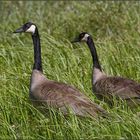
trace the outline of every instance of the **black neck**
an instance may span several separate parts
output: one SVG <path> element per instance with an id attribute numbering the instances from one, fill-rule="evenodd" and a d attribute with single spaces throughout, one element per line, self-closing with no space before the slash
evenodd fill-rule
<path id="1" fill-rule="evenodd" d="M 40 39 L 37 27 L 36 30 L 34 34 L 33 33 L 32 38 L 34 46 L 34 62 L 33 71 L 35 69 L 41 71 L 42 73 L 42 67 L 41 56 L 41 52 Z"/>
<path id="2" fill-rule="evenodd" d="M 101 71 L 102 71 L 98 58 L 98 57 L 94 43 L 91 37 L 89 36 L 87 40 L 87 44 L 90 50 L 92 56 L 93 62 L 94 63 L 93 66 L 94 67 L 100 70 Z"/>

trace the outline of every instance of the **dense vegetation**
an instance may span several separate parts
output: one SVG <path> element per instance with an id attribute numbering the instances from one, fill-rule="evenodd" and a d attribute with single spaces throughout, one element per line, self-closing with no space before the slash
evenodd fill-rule
<path id="1" fill-rule="evenodd" d="M 0 139 L 28 139 L 59 139 L 127 139 L 140 139 L 140 119 L 136 112 L 138 112 L 140 108 L 132 110 L 122 103 L 111 108 L 105 103 L 100 101 L 92 94 L 91 87 L 91 75 L 92 63 L 90 53 L 85 44 L 72 45 L 70 42 L 79 32 L 86 31 L 92 34 L 96 45 L 100 61 L 105 72 L 111 75 L 119 75 L 133 79 L 140 82 L 140 2 L 123 2 L 119 1 L 115 2 L 107 1 L 109 2 L 71 1 L 51 1 L 47 2 L 43 1 L 18 1 L 1 1 L 0 4 L 0 80 L 1 78 L 0 87 Z M 14 30 L 27 21 L 31 21 L 37 24 L 41 37 L 43 66 L 45 75 L 50 79 L 71 84 L 83 91 L 87 96 L 109 111 L 112 117 L 109 119 L 103 119 L 97 120 L 76 118 L 76 116 L 71 116 L 66 118 L 60 113 L 53 111 L 48 112 L 47 117 L 40 113 L 37 109 L 33 107 L 29 100 L 29 83 L 33 60 L 33 52 L 32 43 L 30 35 L 12 35 Z"/>

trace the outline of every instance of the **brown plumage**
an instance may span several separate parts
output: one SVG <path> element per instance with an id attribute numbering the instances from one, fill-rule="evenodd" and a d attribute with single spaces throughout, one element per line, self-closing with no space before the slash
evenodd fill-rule
<path id="1" fill-rule="evenodd" d="M 84 32 L 80 34 L 73 42 L 77 42 L 84 41 L 86 42 L 90 50 L 92 57 L 94 65 L 93 66 L 93 70 L 92 74 L 93 74 L 92 78 L 92 82 L 93 90 L 94 94 L 100 99 L 106 99 L 106 101 L 112 102 L 113 96 L 119 98 L 123 100 L 126 100 L 129 105 L 132 106 L 135 104 L 140 104 L 140 84 L 132 80 L 125 78 L 112 76 L 108 76 L 102 72 L 102 70 L 100 64 L 98 60 L 98 57 L 94 43 L 91 36 L 88 33 Z"/>
<path id="2" fill-rule="evenodd" d="M 84 116 L 83 117 L 91 115 L 91 116 L 96 117 L 99 115 L 105 115 L 106 113 L 106 111 L 86 97 L 85 95 L 78 90 L 73 87 L 66 84 L 53 81 L 47 79 L 43 74 L 42 70 L 41 55 L 41 51 L 39 35 L 38 30 L 35 24 L 29 22 L 29 23 L 24 24 L 23 26 L 15 31 L 15 33 L 24 32 L 31 32 L 34 46 L 34 65 L 31 78 L 30 85 L 30 99 L 36 104 L 44 104 L 44 105 L 58 109 L 64 113 L 64 115 L 68 114 L 69 113 L 69 109 L 71 110 L 73 114 L 80 116 Z"/>
<path id="3" fill-rule="evenodd" d="M 139 84 L 136 82 L 132 80 L 120 77 L 112 77 L 104 76 L 104 77 L 100 79 L 94 84 L 93 85 L 93 90 L 97 96 L 97 97 L 101 98 L 99 97 L 104 97 L 110 99 L 111 99 L 113 95 L 114 96 L 118 98 L 120 98 L 127 101 L 130 104 L 128 105 L 136 104 L 140 104 L 140 84 Z"/>
<path id="4" fill-rule="evenodd" d="M 97 117 L 98 114 L 103 115 L 105 115 L 106 114 L 104 109 L 103 109 L 96 104 L 94 103 L 90 100 L 83 94 L 79 92 L 80 91 L 71 86 L 66 84 L 53 81 L 49 80 L 40 72 L 36 70 L 33 70 L 31 82 L 31 86 L 30 90 L 31 98 L 33 102 L 45 103 L 50 107 L 58 108 L 61 111 L 65 114 L 69 113 L 67 109 L 70 108 L 73 112 L 75 115 L 82 116 L 86 116 L 91 115 L 95 117 Z M 38 81 L 38 83 L 35 82 Z"/>

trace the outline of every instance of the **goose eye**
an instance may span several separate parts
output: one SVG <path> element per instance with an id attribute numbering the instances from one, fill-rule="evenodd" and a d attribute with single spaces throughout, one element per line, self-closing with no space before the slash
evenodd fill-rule
<path id="1" fill-rule="evenodd" d="M 83 38 L 85 36 L 82 34 L 81 33 L 80 38 Z"/>
<path id="2" fill-rule="evenodd" d="M 23 26 L 24 30 L 26 30 L 28 28 L 26 24 Z"/>
<path id="3" fill-rule="evenodd" d="M 84 37 L 84 34 L 82 34 L 82 37 Z"/>
<path id="4" fill-rule="evenodd" d="M 27 29 L 31 26 L 29 24 L 25 24 L 24 27 L 24 29 Z"/>

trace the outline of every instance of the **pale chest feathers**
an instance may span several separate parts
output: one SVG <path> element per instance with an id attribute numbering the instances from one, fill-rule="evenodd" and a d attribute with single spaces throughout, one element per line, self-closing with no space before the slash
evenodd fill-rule
<path id="1" fill-rule="evenodd" d="M 46 77 L 39 71 L 37 70 L 33 70 L 31 78 L 30 89 L 30 90 L 32 93 L 35 89 L 36 91 L 36 88 L 44 82 L 46 81 Z"/>
<path id="2" fill-rule="evenodd" d="M 103 77 L 106 75 L 98 69 L 96 68 L 94 68 L 93 71 L 93 84 L 94 84 Z"/>

